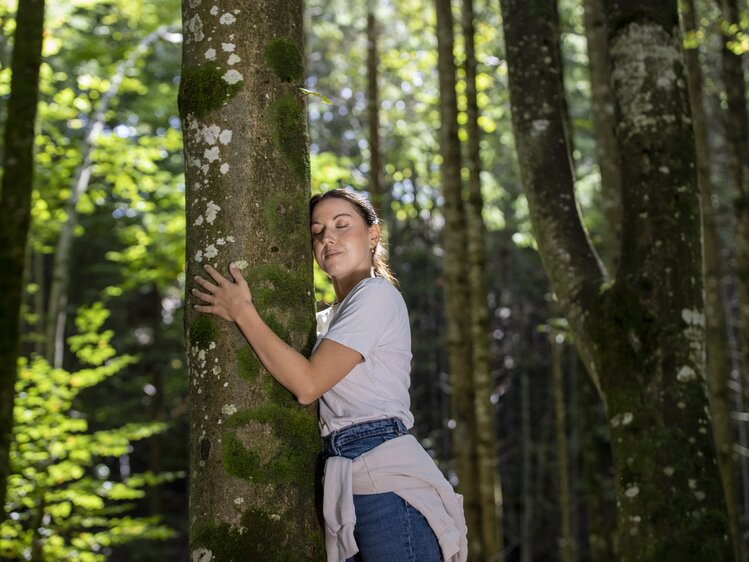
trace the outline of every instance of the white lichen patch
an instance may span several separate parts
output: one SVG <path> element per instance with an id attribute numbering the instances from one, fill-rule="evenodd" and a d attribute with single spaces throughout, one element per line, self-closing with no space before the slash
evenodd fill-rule
<path id="1" fill-rule="evenodd" d="M 206 207 L 205 216 L 206 221 L 210 224 L 213 224 L 219 211 L 221 210 L 221 207 L 216 204 L 213 201 L 209 201 Z"/>
<path id="2" fill-rule="evenodd" d="M 203 548 L 198 548 L 200 549 L 193 550 L 191 554 L 191 562 L 211 562 L 213 559 L 213 554 L 210 550 Z"/>
<path id="3" fill-rule="evenodd" d="M 204 256 L 208 259 L 212 259 L 218 255 L 218 251 L 214 244 L 211 244 L 205 248 Z"/>
<path id="4" fill-rule="evenodd" d="M 245 500 L 244 499 L 243 497 L 238 497 L 233 500 L 234 502 L 234 504 L 239 505 L 243 504 Z"/>
<path id="5" fill-rule="evenodd" d="M 534 133 L 541 133 L 545 132 L 548 128 L 550 123 L 547 119 L 537 119 L 532 121 L 532 129 Z"/>
<path id="6" fill-rule="evenodd" d="M 223 25 L 230 25 L 236 22 L 236 17 L 230 13 L 226 12 L 220 17 L 219 22 Z"/>
<path id="7" fill-rule="evenodd" d="M 697 379 L 697 375 L 693 368 L 687 365 L 681 367 L 681 368 L 677 374 L 677 381 L 684 383 L 693 381 Z"/>
<path id="8" fill-rule="evenodd" d="M 213 125 L 202 127 L 201 134 L 205 142 L 210 145 L 215 145 L 218 138 L 220 139 L 221 129 L 218 125 L 212 124 Z"/>
<path id="9" fill-rule="evenodd" d="M 248 268 L 249 264 L 246 260 L 238 260 L 233 262 L 235 267 L 241 271 L 243 271 Z"/>
<path id="10" fill-rule="evenodd" d="M 633 414 L 629 412 L 626 412 L 622 414 L 622 425 L 627 425 L 631 423 L 633 419 Z"/>
<path id="11" fill-rule="evenodd" d="M 218 138 L 221 143 L 222 144 L 226 145 L 230 143 L 232 138 L 233 134 L 232 130 L 228 129 L 222 130 Z"/>
<path id="12" fill-rule="evenodd" d="M 193 222 L 194 226 L 198 226 L 202 225 L 204 221 L 204 217 L 201 215 Z"/>
<path id="13" fill-rule="evenodd" d="M 705 317 L 704 313 L 700 310 L 687 309 L 683 309 L 681 312 L 682 319 L 689 325 L 698 326 L 704 327 L 705 323 Z"/>
<path id="14" fill-rule="evenodd" d="M 213 61 L 216 60 L 216 56 L 217 54 L 215 49 L 214 48 L 210 48 L 205 51 L 204 55 L 205 59 Z"/>
<path id="15" fill-rule="evenodd" d="M 689 488 L 693 490 L 696 489 L 697 481 L 694 479 L 688 479 L 688 484 Z"/>
<path id="16" fill-rule="evenodd" d="M 223 405 L 221 410 L 223 414 L 229 416 L 235 414 L 238 410 L 238 408 L 233 404 L 226 404 L 224 405 Z"/>
<path id="17" fill-rule="evenodd" d="M 231 85 L 235 84 L 243 80 L 243 75 L 234 69 L 229 69 L 222 77 L 224 81 Z"/>
<path id="18" fill-rule="evenodd" d="M 227 163 L 223 163 L 220 167 L 220 171 L 223 175 L 227 174 L 230 169 L 230 165 Z"/>
<path id="19" fill-rule="evenodd" d="M 235 51 L 236 45 L 232 43 L 222 43 L 222 51 L 231 53 Z"/>
<path id="20" fill-rule="evenodd" d="M 210 163 L 216 161 L 219 157 L 220 151 L 218 146 L 213 146 L 213 147 L 204 151 L 204 158 Z"/>
<path id="21" fill-rule="evenodd" d="M 203 255 L 202 250 L 198 250 L 195 254 L 194 259 L 196 262 L 201 263 L 203 259 Z"/>
<path id="22" fill-rule="evenodd" d="M 203 23 L 199 15 L 195 14 L 188 22 L 186 27 L 188 32 L 192 34 L 192 41 L 199 42 L 203 40 L 205 36 L 203 32 Z M 188 37 L 189 40 L 189 34 Z"/>
<path id="23" fill-rule="evenodd" d="M 226 238 L 229 243 L 233 243 L 235 242 L 235 238 L 232 236 L 227 236 L 227 238 Z"/>
<path id="24" fill-rule="evenodd" d="M 234 54 L 231 54 L 227 61 L 227 64 L 231 66 L 232 65 L 236 64 L 241 61 L 241 59 L 238 55 Z"/>
<path id="25" fill-rule="evenodd" d="M 639 493 L 639 487 L 636 485 L 631 485 L 624 491 L 624 495 L 629 498 L 635 498 Z"/>
<path id="26" fill-rule="evenodd" d="M 219 11 L 219 9 L 218 5 L 213 5 L 210 10 L 210 14 L 215 16 L 218 15 Z"/>

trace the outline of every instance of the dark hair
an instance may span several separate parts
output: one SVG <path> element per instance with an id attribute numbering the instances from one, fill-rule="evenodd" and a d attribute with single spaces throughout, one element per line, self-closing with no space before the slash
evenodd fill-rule
<path id="1" fill-rule="evenodd" d="M 345 200 L 349 202 L 363 219 L 368 227 L 380 223 L 376 213 L 375 209 L 367 198 L 360 194 L 352 191 L 336 188 L 313 196 L 310 200 L 309 211 L 311 215 L 315 207 L 320 201 L 331 198 L 336 198 Z M 397 285 L 397 280 L 391 271 L 387 262 L 387 251 L 381 241 L 378 241 L 373 254 L 373 266 L 375 275 L 384 278 L 394 285 Z"/>

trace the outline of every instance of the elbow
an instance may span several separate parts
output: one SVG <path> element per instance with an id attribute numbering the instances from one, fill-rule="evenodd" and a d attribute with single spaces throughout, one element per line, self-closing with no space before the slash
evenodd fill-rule
<path id="1" fill-rule="evenodd" d="M 319 397 L 313 394 L 309 393 L 299 394 L 296 396 L 297 400 L 301 405 L 306 406 L 310 405 L 316 401 Z"/>

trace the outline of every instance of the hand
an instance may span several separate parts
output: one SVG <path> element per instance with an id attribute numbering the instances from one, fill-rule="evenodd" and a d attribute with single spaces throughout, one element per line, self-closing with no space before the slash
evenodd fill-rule
<path id="1" fill-rule="evenodd" d="M 212 267 L 207 264 L 203 267 L 215 283 L 215 284 L 197 275 L 194 279 L 206 292 L 196 289 L 192 289 L 192 294 L 208 304 L 195 305 L 194 309 L 199 312 L 215 314 L 228 321 L 235 322 L 242 308 L 248 304 L 252 307 L 252 299 L 250 289 L 238 268 L 232 263 L 229 267 L 233 282 L 224 277 Z"/>

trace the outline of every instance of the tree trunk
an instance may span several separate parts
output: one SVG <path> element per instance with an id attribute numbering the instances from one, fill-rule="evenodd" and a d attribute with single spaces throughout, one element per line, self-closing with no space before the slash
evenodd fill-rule
<path id="1" fill-rule="evenodd" d="M 367 22 L 367 88 L 368 110 L 369 146 L 370 153 L 369 188 L 372 203 L 379 217 L 386 222 L 387 215 L 383 214 L 387 201 L 384 191 L 384 182 L 379 129 L 379 103 L 378 70 L 377 31 L 376 19 L 371 0 L 368 5 Z"/>
<path id="2" fill-rule="evenodd" d="M 491 366 L 489 307 L 487 303 L 486 230 L 482 214 L 484 205 L 481 189 L 481 173 L 479 111 L 477 98 L 473 0 L 463 0 L 462 23 L 465 52 L 467 123 L 467 162 L 469 171 L 468 196 L 466 207 L 470 325 L 477 454 L 478 460 L 479 494 L 481 505 L 481 530 L 485 560 L 500 560 L 503 546 L 502 529 L 502 502 L 496 422 L 497 417 L 491 401 L 493 386 Z"/>
<path id="3" fill-rule="evenodd" d="M 209 263 L 228 276 L 228 263 L 234 262 L 248 279 L 258 311 L 277 334 L 301 352 L 308 354 L 314 341 L 314 316 L 309 229 L 309 163 L 304 105 L 299 87 L 303 82 L 303 9 L 301 0 L 233 0 L 217 8 L 210 3 L 183 2 L 184 41 L 180 108 L 185 138 L 187 233 L 187 279 L 191 279 Z M 315 463 L 319 436 L 313 408 L 303 408 L 265 372 L 237 328 L 215 317 L 197 314 L 189 306 L 185 318 L 190 394 L 190 548 L 192 561 L 324 559 L 321 532 L 315 520 L 314 495 L 320 480 Z"/>
<path id="4" fill-rule="evenodd" d="M 521 403 L 522 445 L 522 507 L 520 531 L 520 562 L 533 562 L 532 541 L 534 510 L 533 462 L 533 447 L 531 406 L 530 373 L 525 373 L 520 380 Z"/>
<path id="5" fill-rule="evenodd" d="M 684 52 L 688 73 L 697 163 L 697 178 L 700 192 L 703 230 L 706 333 L 706 365 L 713 433 L 726 502 L 735 559 L 742 560 L 742 553 L 737 468 L 734 458 L 734 429 L 731 419 L 733 401 L 730 388 L 730 366 L 724 310 L 721 287 L 720 246 L 712 199 L 712 186 L 710 176 L 710 151 L 704 97 L 703 79 L 699 58 L 698 44 L 694 44 Z M 699 32 L 695 0 L 686 0 L 681 12 L 685 34 L 695 36 Z"/>
<path id="6" fill-rule="evenodd" d="M 556 444 L 559 493 L 559 503 L 561 527 L 560 548 L 560 562 L 574 562 L 575 542 L 571 530 L 571 513 L 573 509 L 569 475 L 568 448 L 566 428 L 566 414 L 562 357 L 564 337 L 556 330 L 551 328 L 550 335 L 554 398 Z"/>
<path id="7" fill-rule="evenodd" d="M 615 136 L 614 107 L 610 89 L 610 75 L 607 54 L 608 49 L 605 24 L 601 0 L 584 0 L 584 18 L 590 76 L 592 115 L 601 185 L 601 204 L 605 220 L 603 257 L 611 275 L 615 275 L 618 265 L 621 240 L 621 175 L 618 149 Z"/>
<path id="8" fill-rule="evenodd" d="M 618 145 L 622 163 L 622 251 L 616 282 L 608 282 L 584 230 L 575 204 L 569 147 L 565 145 L 559 71 L 554 64 L 559 40 L 557 30 L 547 23 L 556 20 L 554 0 L 502 0 L 514 131 L 535 234 L 543 262 L 589 373 L 600 388 L 610 421 L 618 507 L 618 542 L 622 561 L 677 560 L 732 560 L 724 500 L 709 428 L 704 360 L 704 318 L 700 208 L 688 96 L 675 0 L 605 2 Z"/>
<path id="9" fill-rule="evenodd" d="M 745 79 L 740 55 L 731 50 L 729 43 L 736 40 L 735 30 L 740 29 L 738 4 L 735 0 L 718 0 L 722 15 L 722 78 L 726 96 L 727 108 L 725 116 L 728 150 L 728 162 L 736 226 L 735 238 L 736 250 L 736 273 L 739 308 L 739 346 L 742 365 L 744 404 L 749 404 L 749 115 L 747 111 L 747 103 Z"/>
<path id="10" fill-rule="evenodd" d="M 70 275 L 70 263 L 75 231 L 78 220 L 77 208 L 81 197 L 88 189 L 93 166 L 92 153 L 97 139 L 102 130 L 111 101 L 116 96 L 128 70 L 134 66 L 138 58 L 142 57 L 156 40 L 163 37 L 169 31 L 165 25 L 145 37 L 126 59 L 119 63 L 115 72 L 110 79 L 110 87 L 103 95 L 96 111 L 92 116 L 80 147 L 81 161 L 75 172 L 70 192 L 70 197 L 66 205 L 66 220 L 60 231 L 54 254 L 46 316 L 45 343 L 45 356 L 48 362 L 56 368 L 62 367 L 65 338 L 64 333 L 67 316 L 67 292 Z"/>
<path id="11" fill-rule="evenodd" d="M 474 395 L 472 365 L 472 348 L 469 319 L 466 313 L 469 309 L 467 272 L 463 258 L 467 242 L 467 229 L 462 193 L 460 144 L 458 134 L 455 71 L 453 48 L 453 18 L 450 0 L 436 0 L 437 28 L 441 123 L 440 137 L 445 223 L 443 229 L 445 293 L 445 311 L 451 391 L 451 413 L 455 425 L 452 432 L 453 453 L 459 482 L 458 489 L 464 498 L 464 508 L 468 530 L 469 559 L 482 560 L 485 554 L 481 526 L 481 507 L 476 449 L 476 423 L 474 413 Z"/>
<path id="12" fill-rule="evenodd" d="M 35 125 L 37 111 L 45 4 L 43 0 L 27 0 L 18 4 L 11 69 L 12 73 L 4 140 L 3 174 L 0 197 L 0 282 L 0 383 L 0 506 L 4 505 L 10 466 L 9 452 L 12 440 L 15 386 L 21 337 L 20 320 L 27 239 L 30 220 L 31 197 L 33 185 Z M 0 508 L 0 521 L 4 518 L 4 509 Z"/>

